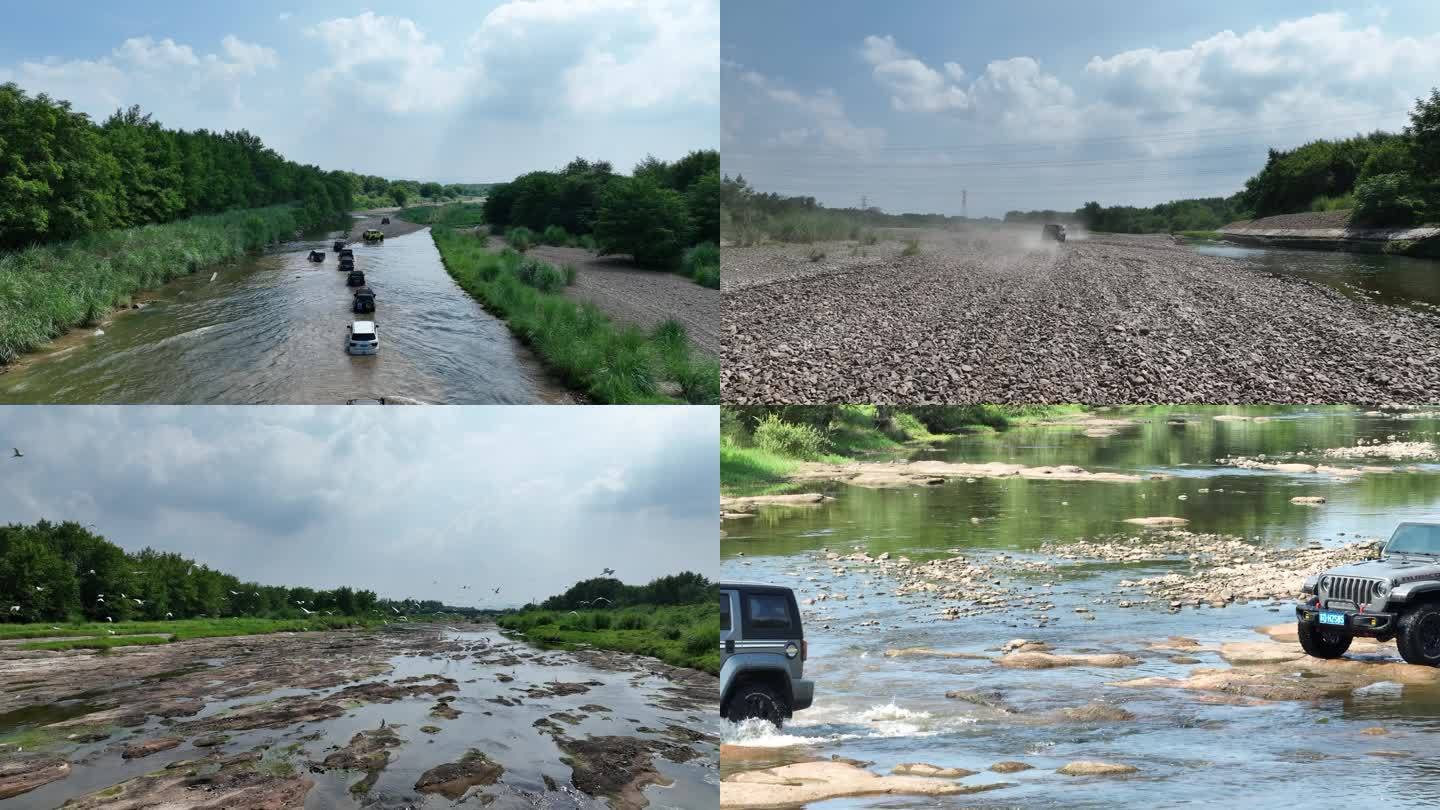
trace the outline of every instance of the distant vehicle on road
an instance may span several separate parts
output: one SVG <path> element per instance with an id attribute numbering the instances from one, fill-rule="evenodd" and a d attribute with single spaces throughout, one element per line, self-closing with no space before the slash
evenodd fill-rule
<path id="1" fill-rule="evenodd" d="M 720 586 L 721 646 L 721 716 L 734 722 L 755 718 L 767 720 L 778 727 L 796 711 L 808 708 L 813 700 L 814 682 L 803 678 L 803 665 L 808 655 L 798 604 L 792 590 L 785 586 L 740 582 L 721 582 Z"/>
<path id="2" fill-rule="evenodd" d="M 381 224 L 386 225 L 391 224 L 391 221 L 389 217 L 382 217 Z"/>
<path id="3" fill-rule="evenodd" d="M 372 355 L 378 353 L 378 334 L 375 323 L 370 321 L 355 321 L 348 327 L 347 350 L 350 355 Z"/>
<path id="4" fill-rule="evenodd" d="M 342 240 L 336 240 L 333 244 L 332 248 L 334 252 L 341 253 L 345 250 L 345 242 Z"/>
<path id="5" fill-rule="evenodd" d="M 308 259 L 313 262 L 323 262 L 325 258 L 325 253 L 321 251 L 313 250 L 309 254 Z"/>
<path id="6" fill-rule="evenodd" d="M 1298 639 L 1305 652 L 1313 657 L 1331 659 L 1343 656 L 1356 636 L 1371 637 L 1383 642 L 1395 639 L 1401 657 L 1410 664 L 1440 666 L 1440 521 L 1413 521 L 1400 523 L 1382 549 L 1379 559 L 1340 566 L 1311 577 L 1302 585 L 1302 599 L 1296 606 Z"/>
<path id="7" fill-rule="evenodd" d="M 1067 233 L 1065 225 L 1057 223 L 1047 223 L 1043 225 L 1042 234 L 1043 238 L 1062 243 L 1066 241 Z"/>

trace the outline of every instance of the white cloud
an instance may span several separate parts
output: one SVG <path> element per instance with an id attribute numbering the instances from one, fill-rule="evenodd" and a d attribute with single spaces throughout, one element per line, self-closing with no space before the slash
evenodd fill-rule
<path id="1" fill-rule="evenodd" d="M 1100 83 L 1105 101 L 1155 117 L 1187 116 L 1199 120 L 1270 120 L 1324 117 L 1333 113 L 1332 107 L 1383 109 L 1403 107 L 1440 72 L 1440 37 L 1388 36 L 1376 26 L 1355 27 L 1346 13 L 1322 13 L 1237 35 L 1227 30 L 1179 49 L 1165 51 L 1149 48 L 1126 51 L 1107 58 L 1093 57 L 1085 71 Z"/>
<path id="2" fill-rule="evenodd" d="M 278 20 L 282 22 L 288 21 L 294 14 L 291 12 L 283 12 L 278 15 Z"/>
<path id="3" fill-rule="evenodd" d="M 793 146 L 808 142 L 854 152 L 867 152 L 883 144 L 886 133 L 880 129 L 858 127 L 849 120 L 839 95 L 832 89 L 824 88 L 809 96 L 784 86 L 755 71 L 741 69 L 739 79 L 760 93 L 762 97 L 807 121 L 807 126 L 782 130 L 774 142 Z"/>
<path id="4" fill-rule="evenodd" d="M 541 103 L 554 89 L 571 112 L 587 115 L 621 109 L 646 109 L 668 104 L 718 104 L 719 38 L 719 9 L 717 0 L 513 0 L 489 12 L 471 39 L 471 59 L 484 67 L 489 95 L 528 95 Z"/>
<path id="5" fill-rule="evenodd" d="M 415 23 L 408 18 L 379 16 L 368 10 L 356 17 L 331 19 L 306 29 L 305 34 L 324 43 L 331 63 L 311 77 L 311 90 L 321 94 L 343 94 L 361 101 L 377 103 L 393 113 L 440 110 L 451 107 L 463 97 L 473 76 L 470 68 L 444 66 L 444 48 L 430 41 Z"/>
<path id="6" fill-rule="evenodd" d="M 140 98 L 160 99 L 191 108 L 239 107 L 239 86 L 228 80 L 257 75 L 261 70 L 279 67 L 279 57 L 273 49 L 228 35 L 222 39 L 220 52 L 198 55 L 193 47 L 167 38 L 157 40 L 150 36 L 129 38 L 100 59 L 26 61 L 11 69 L 0 68 L 0 80 L 16 82 L 32 93 L 45 93 L 71 102 L 76 108 L 96 112 L 130 105 Z"/>
<path id="7" fill-rule="evenodd" d="M 964 68 L 953 62 L 944 63 L 943 73 L 928 66 L 897 46 L 893 36 L 866 36 L 861 49 L 862 58 L 872 66 L 874 78 L 891 92 L 891 102 L 896 110 L 911 112 L 937 112 L 952 109 L 965 109 L 971 105 L 967 92 L 953 83 L 964 79 Z"/>

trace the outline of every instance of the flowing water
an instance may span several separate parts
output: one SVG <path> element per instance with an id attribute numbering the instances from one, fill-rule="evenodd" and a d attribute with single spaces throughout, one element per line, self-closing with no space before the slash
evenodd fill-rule
<path id="1" fill-rule="evenodd" d="M 596 667 L 563 652 L 550 652 L 498 665 L 478 662 L 472 656 L 451 651 L 440 654 L 404 654 L 391 657 L 383 680 L 398 683 L 454 679 L 458 687 L 450 704 L 461 716 L 445 721 L 429 714 L 437 697 L 425 695 L 355 706 L 339 717 L 280 728 L 230 732 L 222 750 L 226 755 L 268 745 L 262 769 L 305 774 L 316 782 L 306 795 L 307 808 L 386 807 L 451 807 L 457 803 L 441 796 L 417 794 L 413 787 L 421 775 L 435 766 L 460 760 L 469 749 L 478 750 L 505 769 L 495 786 L 474 788 L 465 804 L 501 808 L 581 808 L 603 810 L 608 804 L 571 788 L 571 769 L 553 738 L 535 723 L 562 710 L 573 722 L 560 727 L 570 739 L 618 735 L 658 740 L 674 739 L 665 729 L 677 727 L 709 734 L 715 731 L 702 710 L 681 707 L 674 699 L 671 680 L 641 666 Z M 122 760 L 118 753 L 118 733 L 105 741 L 81 745 L 68 754 L 73 769 L 66 778 L 0 803 L 0 808 L 52 808 L 63 802 L 163 768 L 171 762 L 203 758 L 209 751 L 190 744 L 135 760 Z M 686 762 L 672 762 L 657 754 L 654 765 L 668 784 L 647 786 L 643 791 L 652 808 L 715 807 L 718 785 L 714 738 L 688 743 L 699 756 Z M 383 726 L 395 728 L 404 743 L 391 750 L 390 760 L 368 792 L 354 796 L 350 788 L 362 779 L 361 772 L 310 768 L 359 733 Z M 183 718 L 186 723 L 224 715 L 237 708 L 292 697 L 320 696 L 332 691 L 288 688 L 207 702 L 200 714 Z M 0 716 L 0 735 L 88 712 L 89 704 L 65 705 Z M 514 643 L 493 629 L 477 631 L 445 630 L 444 639 L 470 650 L 498 649 Z M 588 692 L 537 698 L 523 695 L 526 688 L 553 682 L 584 683 Z M 153 718 L 131 732 L 133 740 L 164 736 L 174 721 Z M 225 667 L 226 659 L 215 659 L 200 666 Z M 522 644 L 515 649 L 531 653 L 539 651 Z M 235 653 L 246 655 L 241 639 Z M 513 705 L 496 705 L 495 699 L 511 701 Z"/>
<path id="2" fill-rule="evenodd" d="M 1108 683 L 1147 676 L 1184 678 L 1191 668 L 1145 650 L 1147 643 L 1178 634 L 1207 643 L 1265 640 L 1252 628 L 1294 621 L 1289 603 L 1264 602 L 1170 612 L 1161 605 L 1117 608 L 1118 581 L 1175 570 L 1176 563 L 1069 563 L 1035 576 L 1034 588 L 1052 580 L 1055 622 L 1039 628 L 1031 615 L 1015 609 L 949 621 L 937 617 L 943 602 L 923 596 L 895 597 L 890 580 L 862 569 L 836 577 L 821 550 L 902 554 L 916 561 L 943 556 L 952 547 L 981 560 L 998 553 L 1034 559 L 1041 543 L 1135 533 L 1119 521 L 1136 516 L 1170 515 L 1189 518 L 1191 531 L 1241 535 L 1263 544 L 1335 543 L 1361 536 L 1387 537 L 1397 521 L 1440 513 L 1440 465 L 1365 461 L 1398 469 L 1339 481 L 1324 476 L 1254 471 L 1216 464 L 1221 457 L 1292 454 L 1314 463 L 1318 451 L 1368 440 L 1436 441 L 1440 420 L 1424 414 L 1371 416 L 1352 409 L 1225 408 L 1224 413 L 1269 416 L 1262 422 L 1214 422 L 1221 409 L 1169 408 L 1130 411 L 1140 423 L 1109 437 L 1089 437 L 1076 427 L 1019 428 L 960 440 L 912 454 L 915 459 L 1079 465 L 1091 471 L 1167 473 L 1170 479 L 1125 483 L 996 479 L 887 490 L 829 486 L 836 500 L 810 509 L 765 509 L 753 520 L 727 520 L 721 546 L 722 578 L 790 584 L 804 600 L 823 586 L 850 597 L 803 607 L 817 701 L 780 730 L 756 721 L 726 727 L 724 742 L 775 747 L 778 761 L 797 757 L 780 749 L 870 761 L 876 773 L 913 760 L 982 772 L 964 782 L 1007 782 L 1013 786 L 972 796 L 835 800 L 825 807 L 1147 807 L 1205 805 L 1276 807 L 1316 798 L 1324 805 L 1440 806 L 1439 688 L 1384 683 L 1312 702 L 1277 701 L 1242 707 L 1205 699 L 1206 693 L 1167 689 L 1125 689 Z M 1047 641 L 1060 653 L 1117 652 L 1139 655 L 1141 664 L 1121 669 L 1016 670 L 964 658 L 886 657 L 886 649 L 918 647 L 993 655 L 1000 645 L 1016 637 Z M 1136 716 L 1131 722 L 1087 723 L 1042 720 L 1045 712 L 1096 700 L 1121 704 Z M 1126 778 L 1071 778 L 1053 773 L 1060 765 L 1079 759 L 1129 762 L 1141 772 Z M 944 695 L 946 690 L 998 690 L 1018 712 L 1005 716 Z M 1023 760 L 1037 769 L 1003 776 L 985 770 L 1000 760 Z M 1317 508 L 1289 503 L 1295 495 L 1323 495 L 1329 503 Z M 1214 652 L 1196 652 L 1202 666 L 1227 666 Z M 1359 730 L 1378 726 L 1390 734 L 1370 737 Z M 1091 606 L 1093 621 L 1072 611 L 1077 606 Z M 1177 414 L 1188 417 L 1184 427 L 1166 423 Z"/>
<path id="3" fill-rule="evenodd" d="M 342 404 L 352 398 L 406 397 L 432 403 L 503 404 L 567 401 L 566 391 L 548 379 L 532 354 L 514 338 L 505 324 L 487 313 L 447 275 L 427 229 L 376 244 L 353 243 L 356 263 L 377 295 L 376 313 L 352 315 L 352 296 L 329 240 L 289 242 L 282 249 L 182 278 L 156 291 L 142 310 L 122 313 L 94 336 L 95 329 L 77 329 L 49 350 L 25 360 L 0 377 L 0 403 L 131 403 Z M 376 321 L 381 345 L 376 356 L 351 356 L 344 351 L 348 325 L 357 318 Z M 306 258 L 312 248 L 327 252 L 325 262 L 313 263 Z"/>
<path id="4" fill-rule="evenodd" d="M 1198 253 L 1238 260 L 1261 272 L 1298 276 L 1336 288 L 1349 295 L 1386 303 L 1433 311 L 1440 309 L 1440 261 L 1392 255 L 1251 247 L 1206 240 L 1189 242 Z"/>

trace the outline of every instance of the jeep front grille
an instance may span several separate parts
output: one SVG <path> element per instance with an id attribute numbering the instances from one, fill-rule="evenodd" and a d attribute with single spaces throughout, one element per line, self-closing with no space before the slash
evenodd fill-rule
<path id="1" fill-rule="evenodd" d="M 1360 577 L 1327 575 L 1321 579 L 1319 596 L 1325 600 L 1337 600 L 1350 601 L 1358 606 L 1371 602 L 1373 591 L 1380 580 Z"/>

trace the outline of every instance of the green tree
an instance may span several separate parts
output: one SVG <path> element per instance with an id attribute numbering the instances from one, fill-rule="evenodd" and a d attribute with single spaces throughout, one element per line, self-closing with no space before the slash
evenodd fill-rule
<path id="1" fill-rule="evenodd" d="M 672 189 L 661 187 L 650 176 L 618 179 L 608 184 L 601 197 L 593 233 L 601 255 L 630 254 L 639 265 L 666 268 L 675 266 L 690 241 L 690 215 L 683 196 Z"/>
<path id="2" fill-rule="evenodd" d="M 400 186 L 395 186 L 390 189 L 389 194 L 397 207 L 404 207 L 409 197 L 409 193 L 407 189 Z"/>

